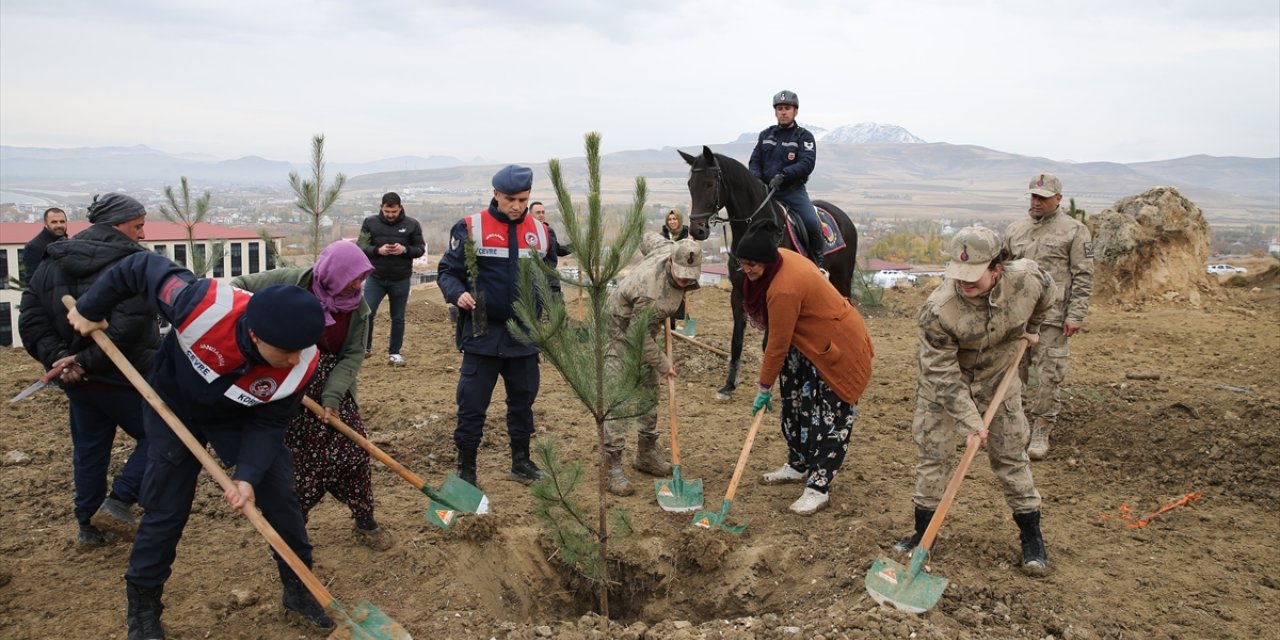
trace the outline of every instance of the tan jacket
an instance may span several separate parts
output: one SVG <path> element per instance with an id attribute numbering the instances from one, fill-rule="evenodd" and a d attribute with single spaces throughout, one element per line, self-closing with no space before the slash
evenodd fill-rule
<path id="1" fill-rule="evenodd" d="M 1046 324 L 1061 327 L 1067 320 L 1080 325 L 1088 313 L 1092 292 L 1093 246 L 1090 232 L 1084 224 L 1073 218 L 1060 207 L 1037 221 L 1028 217 L 1011 224 L 1006 231 L 1004 245 L 1009 250 L 1011 259 L 1025 258 L 1033 260 L 1052 276 L 1055 283 L 1054 306 L 1045 319 Z"/>
<path id="2" fill-rule="evenodd" d="M 990 292 L 978 298 L 967 298 L 960 293 L 954 280 L 945 280 L 925 301 L 918 314 L 919 344 L 918 396 L 940 405 L 967 431 L 977 431 L 983 423 L 974 398 L 987 405 L 1012 357 L 1024 332 L 1038 333 L 1040 325 L 1053 304 L 1054 281 L 1048 273 L 1031 260 L 1018 260 L 1006 263 L 1003 272 Z"/>
<path id="3" fill-rule="evenodd" d="M 772 385 L 779 375 L 789 349 L 794 346 L 817 367 L 822 378 L 845 402 L 856 404 L 866 387 L 871 375 L 874 349 L 863 319 L 846 298 L 837 291 L 810 260 L 790 250 L 779 248 L 782 264 L 771 283 L 766 294 L 769 319 L 768 336 L 759 380 L 761 384 Z"/>

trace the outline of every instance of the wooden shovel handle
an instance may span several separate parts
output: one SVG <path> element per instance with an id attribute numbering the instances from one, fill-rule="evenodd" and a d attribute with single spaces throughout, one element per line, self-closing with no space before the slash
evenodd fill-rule
<path id="1" fill-rule="evenodd" d="M 673 335 L 694 345 L 714 353 L 723 357 L 730 357 L 729 353 L 700 341 L 677 332 Z"/>
<path id="2" fill-rule="evenodd" d="M 94 330 L 91 334 L 92 338 L 187 447 L 207 471 L 225 491 L 238 490 L 221 467 L 120 351 L 102 330 Z M 272 548 L 282 557 L 321 604 L 332 610 L 336 608 L 336 601 L 323 585 L 282 539 L 251 500 L 241 511 L 266 539 Z M 75 307 L 75 299 L 69 295 L 63 295 L 62 300 L 69 311 Z"/>
<path id="3" fill-rule="evenodd" d="M 725 496 L 724 500 L 729 501 L 733 500 L 747 461 L 755 438 L 759 427 L 763 421 L 766 411 L 762 408 L 757 414 L 750 427 L 732 478 Z"/>
<path id="4" fill-rule="evenodd" d="M 680 455 L 678 441 L 678 426 L 676 396 L 675 379 L 668 376 L 669 423 L 670 421 L 671 435 L 672 465 L 680 466 Z M 672 330 L 668 321 L 664 321 L 666 340 L 666 354 L 669 361 L 674 368 Z"/>
<path id="5" fill-rule="evenodd" d="M 981 444 L 981 438 L 977 432 L 968 435 L 966 448 L 945 489 L 943 497 L 920 542 L 920 546 L 926 550 L 930 550 L 945 517 L 955 497 L 971 463 Z M 983 416 L 984 429 L 989 428 L 995 414 L 998 410 L 1013 379 L 1017 375 L 1019 364 L 1029 343 L 1023 338 L 1019 343 L 1014 355 L 1004 374 L 988 407 Z"/>
<path id="6" fill-rule="evenodd" d="M 424 479 L 406 468 L 366 438 L 362 436 L 339 419 L 335 418 L 328 425 L 346 436 L 379 461 L 399 475 L 420 491 L 425 484 Z M 304 395 L 302 402 L 303 406 L 314 413 L 321 421 L 325 415 L 325 409 L 311 398 Z"/>

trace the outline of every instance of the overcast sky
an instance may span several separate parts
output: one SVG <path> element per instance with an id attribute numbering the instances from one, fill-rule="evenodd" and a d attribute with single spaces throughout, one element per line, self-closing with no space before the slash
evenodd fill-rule
<path id="1" fill-rule="evenodd" d="M 356 162 L 403 155 L 477 157 L 516 163 L 582 155 L 582 134 L 598 129 L 607 151 L 726 142 L 772 123 L 771 95 L 784 87 L 799 93 L 801 123 L 827 128 L 867 121 L 896 124 L 929 141 L 970 144 L 1057 160 L 1130 162 L 1194 155 L 1280 157 L 1280 2 L 1273 0 L 892 1 L 888 0 L 647 0 L 633 3 L 584 0 L 201 0 L 4 0 L 0 7 L 0 145 L 63 147 L 143 144 L 167 152 L 304 161 L 312 133 L 326 133 L 329 161 Z"/>

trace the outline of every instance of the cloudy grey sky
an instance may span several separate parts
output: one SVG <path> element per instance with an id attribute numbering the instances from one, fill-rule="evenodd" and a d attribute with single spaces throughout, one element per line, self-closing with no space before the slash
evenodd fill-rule
<path id="1" fill-rule="evenodd" d="M 304 161 L 312 133 L 326 133 L 329 160 L 355 162 L 402 155 L 477 157 L 516 162 L 581 155 L 584 132 L 602 131 L 605 151 L 726 142 L 772 123 L 771 94 L 786 87 L 800 94 L 800 122 L 827 128 L 866 121 L 899 124 L 922 138 L 1063 160 L 1152 161 L 1197 154 L 1280 157 L 1280 4 L 1273 0 L 1078 0 L 1069 2 L 877 0 L 648 0 L 642 4 L 593 0 L 450 0 L 5 0 L 0 6 L 0 144 L 60 147 L 144 144 L 167 152 Z"/>

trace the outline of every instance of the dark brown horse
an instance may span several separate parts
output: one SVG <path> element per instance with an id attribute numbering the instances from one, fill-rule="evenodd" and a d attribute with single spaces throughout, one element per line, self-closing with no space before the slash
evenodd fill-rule
<path id="1" fill-rule="evenodd" d="M 694 156 L 681 151 L 680 154 L 691 167 L 688 187 L 692 199 L 689 228 L 691 237 L 700 241 L 708 238 L 711 224 L 727 222 L 732 232 L 730 252 L 735 256 L 738 243 L 751 222 L 773 214 L 780 228 L 784 228 L 782 207 L 772 202 L 763 206 L 768 192 L 766 187 L 741 163 L 727 156 L 714 153 L 704 145 L 702 155 Z M 825 256 L 824 265 L 829 272 L 829 281 L 847 299 L 850 295 L 857 253 L 857 230 L 844 211 L 825 201 L 814 200 L 815 207 L 829 213 L 837 225 L 846 246 Z M 742 306 L 742 273 L 738 271 L 736 259 L 730 257 L 729 274 L 732 285 L 731 302 L 734 320 L 730 366 L 725 385 L 717 393 L 718 399 L 727 400 L 736 387 L 743 344 L 745 318 Z M 779 236 L 779 247 L 793 248 L 789 235 L 785 233 Z M 722 208 L 727 212 L 727 219 L 716 217 Z M 796 249 L 801 255 L 806 252 L 802 249 Z"/>

